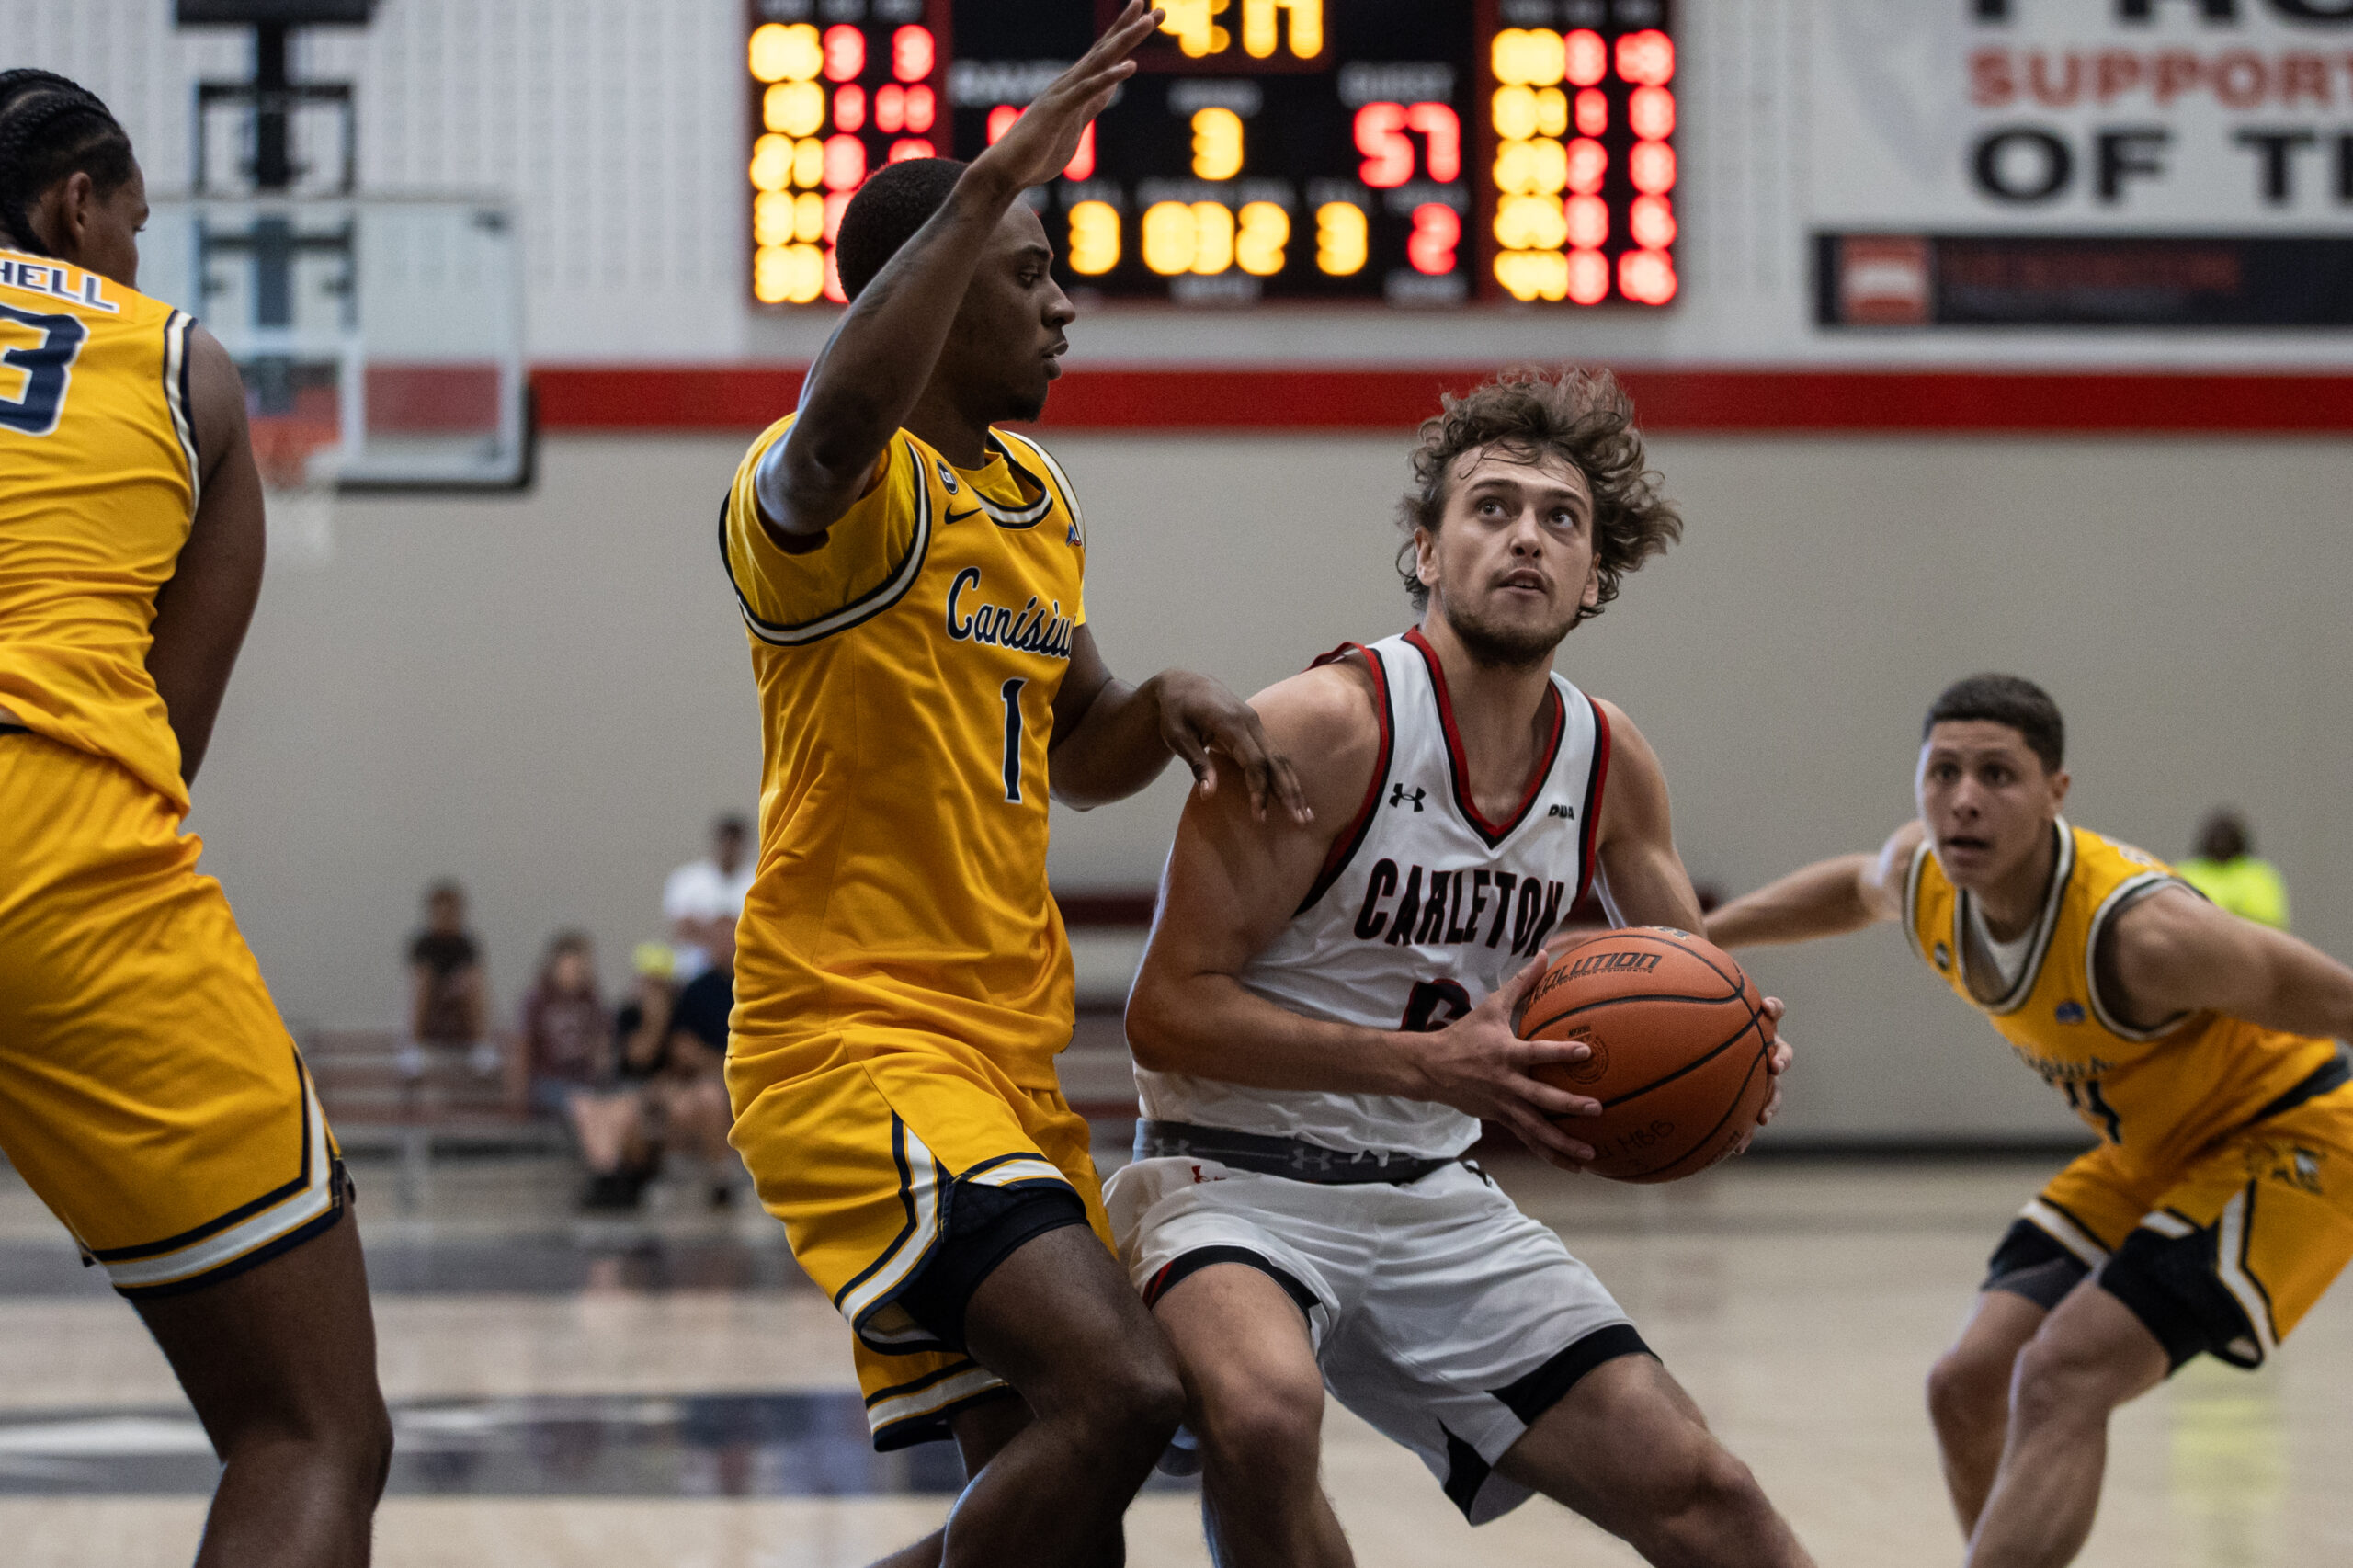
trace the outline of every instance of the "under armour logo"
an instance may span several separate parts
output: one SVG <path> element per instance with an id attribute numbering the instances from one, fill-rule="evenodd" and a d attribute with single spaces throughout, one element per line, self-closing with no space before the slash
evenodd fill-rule
<path id="1" fill-rule="evenodd" d="M 1424 790 L 1416 788 L 1409 791 L 1401 784 L 1393 784 L 1389 804 L 1393 807 L 1410 802 L 1415 812 L 1418 813 L 1423 811 Z"/>
<path id="2" fill-rule="evenodd" d="M 1570 807 L 1563 803 L 1554 803 L 1549 809 L 1547 814 L 1548 818 L 1573 819 L 1574 813 Z"/>

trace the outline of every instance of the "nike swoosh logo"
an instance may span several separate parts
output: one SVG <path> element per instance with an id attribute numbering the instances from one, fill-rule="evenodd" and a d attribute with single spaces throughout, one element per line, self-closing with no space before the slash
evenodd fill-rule
<path id="1" fill-rule="evenodd" d="M 944 520 L 949 524 L 972 517 L 981 515 L 981 508 L 976 507 L 961 512 L 949 511 Z"/>

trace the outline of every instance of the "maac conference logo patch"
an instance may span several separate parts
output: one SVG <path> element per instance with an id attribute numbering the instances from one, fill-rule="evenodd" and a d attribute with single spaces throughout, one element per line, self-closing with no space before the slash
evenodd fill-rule
<path id="1" fill-rule="evenodd" d="M 1944 942 L 1939 940 L 1934 946 L 1932 951 L 1932 960 L 1935 966 L 1941 971 L 1949 970 L 1951 959 L 1949 947 Z"/>
<path id="2" fill-rule="evenodd" d="M 2087 1016 L 2085 1007 L 2079 1003 L 2072 999 L 2063 1001 L 2057 1005 L 2054 1015 L 2057 1022 L 2063 1025 L 2073 1025 L 2084 1022 Z"/>
<path id="3" fill-rule="evenodd" d="M 960 483 L 953 472 L 943 459 L 936 459 L 937 471 L 946 491 L 951 496 L 960 493 Z"/>

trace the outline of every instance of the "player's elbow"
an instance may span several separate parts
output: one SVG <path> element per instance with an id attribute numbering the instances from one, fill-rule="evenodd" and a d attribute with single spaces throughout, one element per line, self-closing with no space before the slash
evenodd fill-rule
<path id="1" fill-rule="evenodd" d="M 1182 1044 L 1176 1021 L 1182 1015 L 1181 1001 L 1171 994 L 1175 988 L 1147 962 L 1131 989 L 1124 1015 L 1125 1036 L 1136 1065 L 1147 1071 L 1168 1071 L 1181 1068 Z"/>

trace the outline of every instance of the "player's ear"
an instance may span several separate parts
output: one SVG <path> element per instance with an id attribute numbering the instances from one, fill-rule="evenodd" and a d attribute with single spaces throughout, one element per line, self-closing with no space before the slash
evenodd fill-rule
<path id="1" fill-rule="evenodd" d="M 2072 782 L 2072 777 L 2065 769 L 2062 768 L 2051 776 L 2050 784 L 2053 810 L 2063 807 Z"/>
<path id="2" fill-rule="evenodd" d="M 1597 553 L 1590 565 L 1580 600 L 1582 608 L 1590 610 L 1597 608 L 1600 602 L 1601 565 Z"/>
<path id="3" fill-rule="evenodd" d="M 1415 576 L 1425 588 L 1435 588 L 1440 584 L 1436 554 L 1436 537 L 1432 530 L 1418 527 L 1415 531 L 1414 541 L 1416 561 Z"/>

